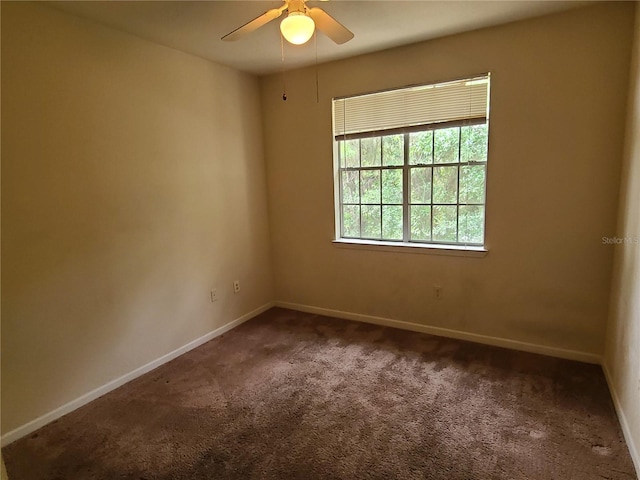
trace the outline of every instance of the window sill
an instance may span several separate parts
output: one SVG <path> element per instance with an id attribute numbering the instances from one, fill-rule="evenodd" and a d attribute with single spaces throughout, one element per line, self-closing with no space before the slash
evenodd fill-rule
<path id="1" fill-rule="evenodd" d="M 384 251 L 400 253 L 425 254 L 473 257 L 480 258 L 484 257 L 488 254 L 488 250 L 484 247 L 474 246 L 465 246 L 430 244 L 425 244 L 394 242 L 374 241 L 354 239 L 336 239 L 331 242 L 337 247 L 340 248 L 361 249 L 365 250 Z"/>

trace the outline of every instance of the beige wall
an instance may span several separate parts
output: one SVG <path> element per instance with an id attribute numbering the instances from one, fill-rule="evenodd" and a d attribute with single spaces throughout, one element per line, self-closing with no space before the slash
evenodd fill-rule
<path id="1" fill-rule="evenodd" d="M 259 84 L 254 77 L 40 6 L 2 2 L 2 430 L 3 434 L 161 356 L 272 300 Z M 219 302 L 209 303 L 209 290 L 218 288 Z M 232 280 L 241 280 L 241 293 L 232 294 Z"/>
<path id="2" fill-rule="evenodd" d="M 601 355 L 608 307 L 613 248 L 602 245 L 601 237 L 615 233 L 615 227 L 634 5 L 630 3 L 605 3 L 565 13 L 482 30 L 318 66 L 320 103 L 316 103 L 315 68 L 302 69 L 287 74 L 288 100 L 283 103 L 280 74 L 263 78 L 262 85 L 271 234 L 277 300 L 286 302 L 388 318 Z M 334 233 L 331 122 L 331 97 L 462 77 L 488 71 L 492 73 L 491 113 L 486 242 L 490 251 L 486 258 L 473 258 L 385 252 L 339 248 L 331 243 Z M 443 298 L 437 301 L 432 293 L 434 284 L 443 286 Z"/>
<path id="3" fill-rule="evenodd" d="M 3 458 L 0 451 L 0 480 L 7 480 L 8 476 L 7 475 L 5 466 Z M 0 420 L 2 415 L 1 412 L 2 411 L 1 406 L 1 353 L 0 356 Z M 1 324 L 1 281 L 0 283 L 0 326 Z M 1 50 L 1 26 L 0 28 L 0 52 Z M 0 278 L 1 276 L 1 254 L 0 256 Z M 1 24 L 1 7 L 0 9 L 0 26 Z M 0 155 L 0 166 L 1 164 L 1 153 Z M 1 186 L 0 188 L 0 199 L 1 197 Z M 0 73 L 1 71 L 1 61 L 0 63 Z M 0 185 L 1 183 L 1 173 L 0 175 Z M 1 214 L 0 216 L 0 225 L 1 223 Z M 1 335 L 0 337 L 0 345 L 1 343 Z M 1 72 L 0 77 L 1 79 Z M 1 126 L 0 128 L 1 133 Z M 1 86 L 0 91 L 1 92 Z M 1 99 L 1 93 L 0 94 Z M 1 112 L 1 106 L 0 109 Z M 1 119 L 0 124 L 1 125 Z M 0 229 L 1 232 L 1 226 Z M 1 234 L 0 237 L 1 240 Z"/>
<path id="4" fill-rule="evenodd" d="M 622 412 L 621 419 L 627 430 L 628 444 L 636 462 L 636 467 L 640 474 L 640 8 L 636 10 L 635 36 L 627 119 L 627 124 L 617 236 L 629 239 L 629 243 L 616 245 L 614 271 L 611 294 L 611 305 L 605 359 L 605 364 L 613 394 Z"/>

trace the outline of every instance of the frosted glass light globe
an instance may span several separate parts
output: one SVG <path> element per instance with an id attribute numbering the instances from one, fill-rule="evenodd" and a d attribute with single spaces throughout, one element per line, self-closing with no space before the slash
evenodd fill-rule
<path id="1" fill-rule="evenodd" d="M 292 12 L 280 23 L 280 27 L 283 37 L 289 42 L 296 45 L 301 45 L 307 42 L 313 34 L 315 29 L 315 22 L 308 16 L 301 12 Z"/>

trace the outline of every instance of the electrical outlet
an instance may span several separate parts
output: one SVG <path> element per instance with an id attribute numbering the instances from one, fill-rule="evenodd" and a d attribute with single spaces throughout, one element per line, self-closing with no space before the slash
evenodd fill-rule
<path id="1" fill-rule="evenodd" d="M 210 292 L 210 300 L 212 303 L 218 301 L 217 291 L 216 289 L 212 289 Z"/>
<path id="2" fill-rule="evenodd" d="M 433 290 L 435 299 L 441 299 L 442 297 L 442 287 L 438 285 L 434 285 Z"/>
<path id="3" fill-rule="evenodd" d="M 235 280 L 233 283 L 234 294 L 235 293 L 239 293 L 240 291 L 240 282 L 239 280 Z"/>

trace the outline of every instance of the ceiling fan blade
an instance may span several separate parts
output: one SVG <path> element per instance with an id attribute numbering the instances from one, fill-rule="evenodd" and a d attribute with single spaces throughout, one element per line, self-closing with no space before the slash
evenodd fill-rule
<path id="1" fill-rule="evenodd" d="M 353 38 L 354 34 L 323 10 L 317 7 L 309 9 L 309 14 L 314 21 L 318 30 L 322 32 L 337 44 L 341 44 L 345 43 Z"/>
<path id="2" fill-rule="evenodd" d="M 282 13 L 282 9 L 272 9 L 252 20 L 224 36 L 221 39 L 225 41 L 234 41 L 239 39 L 249 33 L 261 27 L 267 23 L 279 17 Z"/>

